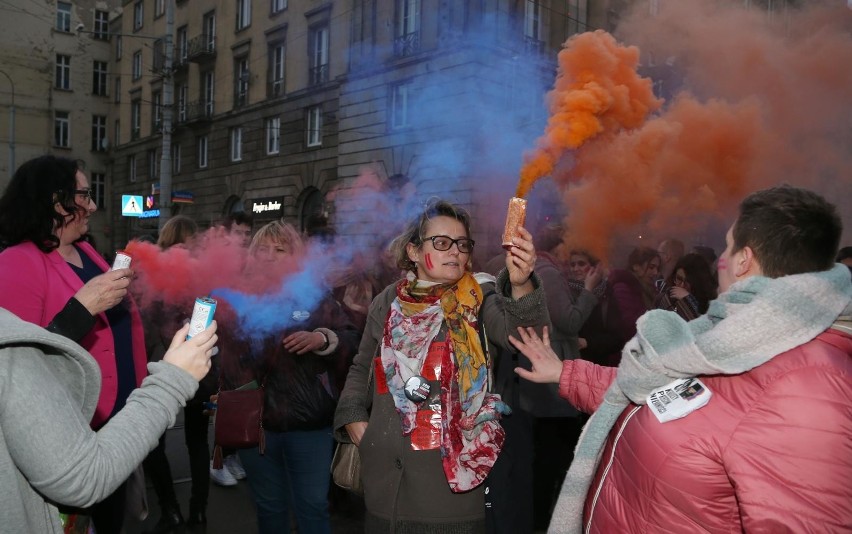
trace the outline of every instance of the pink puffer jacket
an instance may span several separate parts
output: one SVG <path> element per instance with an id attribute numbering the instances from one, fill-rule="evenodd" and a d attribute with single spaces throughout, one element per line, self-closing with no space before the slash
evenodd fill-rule
<path id="1" fill-rule="evenodd" d="M 599 467 L 586 500 L 584 515 L 585 532 L 599 533 L 700 532 L 852 532 L 852 337 L 830 329 L 808 343 L 777 356 L 765 364 L 741 375 L 700 377 L 713 394 L 709 404 L 679 420 L 660 424 L 647 406 L 630 405 L 622 413 L 608 437 Z M 601 403 L 606 388 L 615 377 L 615 368 L 600 367 L 582 360 L 565 361 L 559 393 L 582 411 L 590 413 Z"/>

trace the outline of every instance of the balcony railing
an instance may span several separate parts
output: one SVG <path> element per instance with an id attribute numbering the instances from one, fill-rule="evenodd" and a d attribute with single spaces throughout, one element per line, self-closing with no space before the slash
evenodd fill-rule
<path id="1" fill-rule="evenodd" d="M 272 98 L 284 95 L 284 82 L 283 78 L 278 80 L 274 80 L 268 83 L 267 94 L 268 98 Z"/>
<path id="2" fill-rule="evenodd" d="M 213 117 L 214 111 L 213 101 L 207 101 L 201 100 L 189 103 L 182 107 L 178 104 L 178 122 L 186 124 L 196 122 L 209 120 Z"/>
<path id="3" fill-rule="evenodd" d="M 412 55 L 416 53 L 420 50 L 420 45 L 419 32 L 415 31 L 396 38 L 394 41 L 394 52 L 397 57 L 404 57 Z"/>
<path id="4" fill-rule="evenodd" d="M 191 39 L 188 41 L 187 60 L 197 62 L 206 60 L 215 57 L 216 51 L 215 36 L 210 36 L 206 34 L 201 34 Z"/>
<path id="5" fill-rule="evenodd" d="M 310 68 L 309 73 L 309 85 L 316 85 L 327 82 L 329 78 L 329 64 L 323 64 Z"/>
<path id="6" fill-rule="evenodd" d="M 524 55 L 541 55 L 544 50 L 545 42 L 529 36 L 524 36 Z"/>

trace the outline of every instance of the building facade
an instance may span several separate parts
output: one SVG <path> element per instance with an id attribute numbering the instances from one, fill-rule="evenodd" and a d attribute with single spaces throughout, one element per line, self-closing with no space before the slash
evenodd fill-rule
<path id="1" fill-rule="evenodd" d="M 115 100 L 109 124 L 113 139 L 112 165 L 114 247 L 120 248 L 127 239 L 157 230 L 157 219 L 120 217 L 120 194 L 141 195 L 155 207 L 162 201 L 157 193 L 162 164 L 162 112 L 165 76 L 173 76 L 174 95 L 171 149 L 172 188 L 185 196 L 173 199 L 172 212 L 188 214 L 205 227 L 234 210 L 255 211 L 257 225 L 282 216 L 304 230 L 317 218 L 336 221 L 344 215 L 328 197 L 334 189 L 349 187 L 367 165 L 385 178 L 398 177 L 416 184 L 419 196 L 445 196 L 476 208 L 478 174 L 505 162 L 489 162 L 488 137 L 498 130 L 530 144 L 541 131 L 546 115 L 541 97 L 553 80 L 556 52 L 568 36 L 587 29 L 594 18 L 586 1 L 573 0 L 565 4 L 500 0 L 357 0 L 320 2 L 310 0 L 179 0 L 174 4 L 173 69 L 166 73 L 163 40 L 166 31 L 168 0 L 124 0 L 122 14 L 111 20 L 112 42 L 111 82 Z M 519 166 L 520 152 L 514 152 L 515 166 Z"/>
<path id="2" fill-rule="evenodd" d="M 91 231 L 99 250 L 105 251 L 110 238 L 108 205 L 111 144 L 107 132 L 107 121 L 111 111 L 111 89 L 108 82 L 111 62 L 108 21 L 120 12 L 119 0 L 89 0 L 32 2 L 27 0 L 8 0 L 0 8 L 4 22 L 0 58 L 0 184 L 0 190 L 4 189 L 16 167 L 34 157 L 49 153 L 80 160 L 89 176 L 98 210 L 90 220 Z"/>

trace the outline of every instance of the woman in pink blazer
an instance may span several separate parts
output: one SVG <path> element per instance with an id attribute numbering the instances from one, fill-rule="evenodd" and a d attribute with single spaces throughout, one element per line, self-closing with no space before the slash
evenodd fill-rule
<path id="1" fill-rule="evenodd" d="M 90 424 L 95 431 L 123 406 L 130 392 L 140 385 L 147 372 L 143 330 L 139 312 L 126 290 L 133 274 L 130 269 L 109 270 L 109 266 L 92 246 L 84 240 L 90 215 L 97 209 L 86 177 L 74 160 L 47 155 L 35 158 L 20 166 L 0 199 L 0 241 L 5 248 L 0 254 L 0 305 L 26 321 L 34 323 L 74 340 L 90 352 L 100 366 L 102 386 L 95 414 Z M 93 509 L 92 514 L 98 532 L 120 532 L 123 515 L 124 491 L 122 487 Z"/>

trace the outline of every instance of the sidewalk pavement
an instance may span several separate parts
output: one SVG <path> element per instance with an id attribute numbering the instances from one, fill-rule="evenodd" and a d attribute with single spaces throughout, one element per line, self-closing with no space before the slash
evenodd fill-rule
<path id="1" fill-rule="evenodd" d="M 250 491 L 247 481 L 241 480 L 236 486 L 221 487 L 211 482 L 207 515 L 208 522 L 205 528 L 174 530 L 175 533 L 235 534 L 255 534 L 257 530 L 256 518 Z M 188 456 L 184 442 L 182 413 L 181 412 L 175 426 L 167 431 L 166 444 L 166 453 L 169 459 L 175 484 L 175 490 L 182 514 L 187 515 L 191 484 L 189 472 Z M 337 534 L 362 534 L 364 530 L 363 521 L 363 501 L 336 488 L 337 492 L 343 496 L 343 502 L 339 510 L 332 510 L 332 533 Z M 125 522 L 124 534 L 140 534 L 154 527 L 160 516 L 157 498 L 149 482 L 148 487 L 149 516 L 142 522 L 128 517 Z M 209 443 L 213 443 L 212 428 L 211 424 Z"/>

